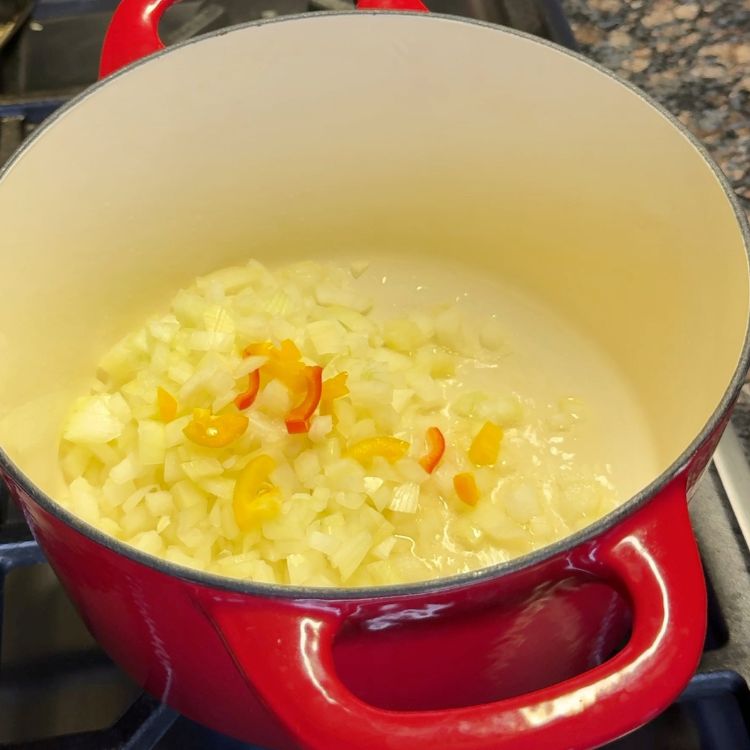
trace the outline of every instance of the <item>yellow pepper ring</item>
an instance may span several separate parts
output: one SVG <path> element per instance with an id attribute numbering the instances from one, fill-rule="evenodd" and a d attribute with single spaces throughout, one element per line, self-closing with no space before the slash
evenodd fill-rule
<path id="1" fill-rule="evenodd" d="M 349 456 L 360 462 L 368 461 L 377 456 L 383 457 L 388 461 L 392 463 L 401 458 L 405 455 L 409 448 L 409 443 L 405 441 L 392 437 L 379 437 L 367 438 L 356 443 L 348 449 Z"/>
<path id="2" fill-rule="evenodd" d="M 249 421 L 245 415 L 232 413 L 219 415 L 212 415 L 208 409 L 194 409 L 193 417 L 183 430 L 184 434 L 193 442 L 201 446 L 218 448 L 227 446 L 243 435 L 248 427 Z"/>
<path id="3" fill-rule="evenodd" d="M 233 510 L 236 522 L 242 531 L 249 531 L 263 521 L 275 517 L 280 512 L 280 498 L 278 489 L 268 484 L 268 479 L 276 464 L 273 458 L 265 454 L 261 454 L 250 461 L 240 474 L 235 484 L 233 496 Z M 266 484 L 269 488 L 261 490 Z"/>

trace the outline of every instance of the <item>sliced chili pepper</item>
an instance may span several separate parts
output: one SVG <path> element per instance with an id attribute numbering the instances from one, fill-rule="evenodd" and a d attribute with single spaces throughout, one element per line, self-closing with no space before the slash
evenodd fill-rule
<path id="1" fill-rule="evenodd" d="M 268 477 L 275 467 L 275 462 L 270 456 L 263 454 L 251 460 L 243 470 L 236 481 L 233 496 L 233 510 L 236 521 L 241 530 L 248 531 L 263 521 L 273 519 L 280 512 L 280 498 L 278 489 L 268 483 Z"/>
<path id="2" fill-rule="evenodd" d="M 356 443 L 348 450 L 348 455 L 358 461 L 363 462 L 370 460 L 377 456 L 383 457 L 388 461 L 392 463 L 401 458 L 405 455 L 409 448 L 409 443 L 405 441 L 392 437 L 380 437 L 367 438 Z"/>
<path id="3" fill-rule="evenodd" d="M 428 448 L 427 453 L 419 459 L 419 463 L 427 473 L 432 473 L 440 461 L 445 451 L 445 439 L 441 431 L 438 427 L 429 427 L 426 433 L 426 437 Z"/>
<path id="4" fill-rule="evenodd" d="M 305 365 L 300 361 L 301 353 L 295 344 L 289 339 L 284 339 L 278 348 L 270 342 L 264 342 L 247 345 L 243 352 L 244 357 L 256 355 L 268 357 L 268 361 L 260 368 L 262 377 L 265 382 L 276 378 L 295 393 L 305 392 L 306 388 Z"/>
<path id="5" fill-rule="evenodd" d="M 246 346 L 243 351 L 243 357 L 256 356 L 272 356 L 274 351 L 274 347 L 271 341 L 265 342 L 253 343 Z"/>
<path id="6" fill-rule="evenodd" d="M 178 409 L 177 399 L 162 387 L 157 387 L 157 402 L 160 419 L 164 422 L 170 422 L 176 417 Z"/>
<path id="7" fill-rule="evenodd" d="M 308 431 L 310 419 L 318 406 L 322 392 L 322 366 L 306 366 L 304 371 L 306 380 L 306 392 L 302 400 L 287 415 L 285 422 L 289 434 L 296 434 Z"/>
<path id="8" fill-rule="evenodd" d="M 301 357 L 301 354 L 294 342 L 289 339 L 284 339 L 278 348 L 274 346 L 272 342 L 268 341 L 250 344 L 243 349 L 243 356 L 266 356 L 290 362 L 298 361 Z"/>
<path id="9" fill-rule="evenodd" d="M 301 360 L 301 352 L 291 339 L 283 339 L 278 350 L 280 360 L 291 361 L 295 362 Z"/>
<path id="10" fill-rule="evenodd" d="M 277 379 L 286 386 L 293 395 L 297 395 L 306 393 L 308 384 L 306 372 L 305 373 L 306 366 L 301 362 L 292 362 L 286 363 L 275 361 L 270 361 L 261 368 L 262 374 L 267 376 L 268 380 Z"/>
<path id="11" fill-rule="evenodd" d="M 469 472 L 456 474 L 453 479 L 453 485 L 460 500 L 469 505 L 475 506 L 480 496 L 474 475 Z"/>
<path id="12" fill-rule="evenodd" d="M 333 407 L 333 401 L 349 394 L 349 389 L 347 385 L 347 380 L 348 374 L 345 372 L 340 372 L 335 376 L 324 381 L 322 385 L 322 392 L 320 408 L 320 414 L 331 414 Z"/>
<path id="13" fill-rule="evenodd" d="M 217 448 L 226 446 L 233 442 L 244 434 L 247 428 L 249 421 L 245 415 L 232 413 L 219 415 L 212 415 L 208 409 L 194 409 L 193 417 L 183 430 L 184 434 L 193 442 L 201 446 Z"/>
<path id="14" fill-rule="evenodd" d="M 477 466 L 492 465 L 497 462 L 500 446 L 503 436 L 503 430 L 497 425 L 488 421 L 482 427 L 472 442 L 468 454 L 471 461 Z"/>
<path id="15" fill-rule="evenodd" d="M 246 390 L 235 397 L 234 402 L 238 409 L 243 410 L 249 408 L 255 400 L 258 394 L 260 387 L 260 370 L 255 370 L 248 375 L 248 386 Z"/>
<path id="16" fill-rule="evenodd" d="M 280 492 L 276 489 L 272 489 L 265 492 L 259 493 L 258 496 L 243 506 L 239 512 L 235 511 L 235 518 L 241 530 L 247 531 L 267 520 L 271 520 L 280 514 Z"/>

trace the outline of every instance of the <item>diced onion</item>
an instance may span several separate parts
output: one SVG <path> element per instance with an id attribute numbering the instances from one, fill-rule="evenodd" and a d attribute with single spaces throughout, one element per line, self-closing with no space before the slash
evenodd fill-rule
<path id="1" fill-rule="evenodd" d="M 401 513 L 416 513 L 419 503 L 419 485 L 413 482 L 409 482 L 398 486 L 393 491 L 393 497 L 388 508 Z"/>
<path id="2" fill-rule="evenodd" d="M 62 501 L 84 521 L 146 553 L 176 564 L 244 580 L 305 586 L 375 586 L 460 573 L 521 555 L 580 527 L 614 507 L 617 498 L 606 469 L 577 461 L 577 433 L 585 418 L 585 405 L 567 396 L 548 404 L 536 404 L 535 394 L 515 393 L 523 378 L 473 381 L 471 372 L 495 373 L 509 353 L 504 322 L 491 316 L 470 319 L 458 304 L 436 309 L 416 306 L 386 320 L 372 312 L 373 301 L 363 289 L 370 268 L 364 260 L 340 267 L 305 262 L 270 270 L 253 260 L 246 265 L 217 270 L 174 295 L 168 310 L 119 341 L 101 359 L 91 392 L 74 402 L 62 430 L 60 464 L 68 489 Z M 221 445 L 201 440 L 193 422 L 202 419 L 218 425 L 226 414 L 238 419 L 237 399 L 257 370 L 259 389 L 251 404 L 243 407 L 239 433 Z M 323 367 L 322 393 L 310 417 L 296 421 L 291 435 L 285 420 L 307 397 L 301 365 Z M 503 429 L 497 461 L 470 462 L 468 450 L 483 424 L 489 421 Z M 431 474 L 422 467 L 429 429 L 437 427 L 446 438 L 445 452 Z M 480 498 L 473 507 L 456 496 L 454 476 L 471 472 Z M 254 484 L 247 479 L 260 456 L 270 470 Z M 302 356 L 287 372 L 270 351 Z M 175 409 L 162 410 L 161 389 L 176 401 Z M 346 389 L 333 385 L 324 383 L 346 372 Z"/>

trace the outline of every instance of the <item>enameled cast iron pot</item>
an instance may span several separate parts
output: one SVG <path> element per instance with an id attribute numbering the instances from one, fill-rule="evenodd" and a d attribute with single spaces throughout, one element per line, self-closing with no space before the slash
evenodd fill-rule
<path id="1" fill-rule="evenodd" d="M 685 500 L 710 457 L 747 368 L 748 276 L 746 226 L 721 174 L 681 126 L 640 93 L 578 56 L 533 38 L 482 23 L 416 13 L 360 12 L 278 19 L 229 29 L 146 59 L 103 81 L 62 110 L 15 157 L 1 176 L 0 467 L 49 560 L 97 640 L 141 685 L 189 717 L 239 738 L 275 749 L 350 750 L 472 750 L 589 748 L 619 736 L 652 718 L 675 698 L 694 670 L 702 648 L 706 619 L 704 582 Z M 622 507 L 577 535 L 509 564 L 424 584 L 366 590 L 294 589 L 221 579 L 153 559 L 100 534 L 56 505 L 56 444 L 64 411 L 102 350 L 197 275 L 254 256 L 274 263 L 302 257 L 332 257 L 355 246 L 359 253 L 419 253 L 424 264 L 451 258 L 511 282 L 545 300 L 605 349 L 631 381 L 647 410 L 664 471 Z M 102 58 L 105 74 L 160 47 L 155 24 L 170 0 L 126 0 L 116 14 Z"/>

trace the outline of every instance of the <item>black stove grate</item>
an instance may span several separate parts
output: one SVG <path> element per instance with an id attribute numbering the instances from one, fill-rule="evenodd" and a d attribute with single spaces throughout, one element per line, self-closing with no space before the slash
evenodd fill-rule
<path id="1" fill-rule="evenodd" d="M 29 742 L 4 744 L 0 746 L 5 750 L 148 750 L 155 747 L 158 742 L 169 730 L 177 718 L 177 714 L 150 696 L 142 693 L 122 716 L 110 727 L 104 729 L 48 738 Z"/>

